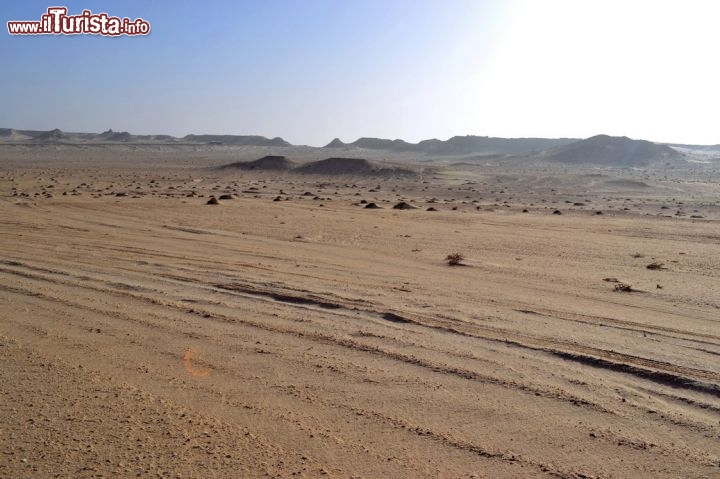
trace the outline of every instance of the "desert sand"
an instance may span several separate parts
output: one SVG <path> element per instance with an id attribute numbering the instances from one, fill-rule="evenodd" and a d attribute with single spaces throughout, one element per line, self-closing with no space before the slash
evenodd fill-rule
<path id="1" fill-rule="evenodd" d="M 720 478 L 720 190 L 709 169 L 599 170 L 583 166 L 454 161 L 415 164 L 417 176 L 323 175 L 217 167 L 274 154 L 299 163 L 344 155 L 280 147 L 203 150 L 5 148 L 0 158 L 0 478 L 166 477 L 171 478 L 312 477 L 360 478 Z M 444 257 L 457 252 L 465 257 L 460 266 L 448 266 Z M 401 200 L 417 209 L 393 209 Z M 631 291 L 616 291 L 617 284 L 629 284 Z"/>

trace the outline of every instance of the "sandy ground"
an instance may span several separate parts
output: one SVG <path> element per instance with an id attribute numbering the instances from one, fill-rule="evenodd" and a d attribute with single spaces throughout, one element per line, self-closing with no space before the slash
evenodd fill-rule
<path id="1" fill-rule="evenodd" d="M 435 478 L 711 478 L 720 476 L 720 223 L 714 218 L 718 208 L 698 195 L 654 188 L 645 192 L 588 191 L 581 197 L 562 194 L 563 185 L 533 190 L 527 182 L 506 178 L 503 185 L 459 182 L 455 174 L 413 182 L 234 175 L 228 177 L 187 167 L 149 170 L 95 168 L 90 164 L 64 168 L 43 162 L 3 168 L 0 184 L 0 478 L 166 477 L 171 478 L 236 478 L 240 477 Z M 466 255 L 465 266 L 449 267 L 442 259 L 455 250 Z M 390 208 L 400 197 L 422 208 L 408 212 Z M 204 205 L 210 195 L 236 194 L 218 206 Z M 613 278 L 632 285 L 634 293 L 615 292 Z M 383 209 L 364 209 L 359 200 L 376 201 Z M 663 269 L 646 269 L 653 262 L 663 263 Z"/>

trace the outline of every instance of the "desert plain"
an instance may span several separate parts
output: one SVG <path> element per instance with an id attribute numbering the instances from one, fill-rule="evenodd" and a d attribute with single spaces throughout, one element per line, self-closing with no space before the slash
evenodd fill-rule
<path id="1" fill-rule="evenodd" d="M 389 152 L 278 147 L 158 147 L 118 145 L 89 147 L 17 144 L 0 146 L 0 478 L 161 478 L 718 478 L 720 470 L 720 161 L 635 168 L 609 168 L 508 159 L 427 159 Z M 385 173 L 224 167 L 278 154 L 302 164 L 331 157 L 354 156 L 389 166 Z M 447 255 L 460 253 L 459 265 L 446 264 Z"/>

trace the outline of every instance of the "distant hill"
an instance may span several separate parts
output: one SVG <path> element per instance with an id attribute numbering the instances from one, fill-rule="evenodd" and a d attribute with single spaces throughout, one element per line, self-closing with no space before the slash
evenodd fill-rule
<path id="1" fill-rule="evenodd" d="M 279 137 L 270 139 L 262 136 L 252 135 L 195 135 L 191 134 L 186 136 L 182 139 L 187 141 L 203 143 L 229 145 L 236 146 L 266 146 L 277 147 L 292 146 L 291 144 Z"/>
<path id="2" fill-rule="evenodd" d="M 177 139 L 173 137 L 174 136 L 161 134 L 159 135 L 151 135 L 151 139 L 158 141 L 173 141 Z"/>
<path id="3" fill-rule="evenodd" d="M 337 138 L 321 148 L 341 150 L 359 150 L 346 156 L 365 156 L 361 150 L 371 150 L 388 153 L 388 159 L 393 153 L 430 157 L 463 157 L 457 160 L 477 161 L 490 159 L 503 161 L 509 157 L 526 157 L 529 161 L 538 159 L 567 164 L 593 164 L 615 166 L 641 166 L 658 161 L 669 161 L 682 159 L 684 154 L 716 154 L 720 149 L 714 145 L 670 145 L 626 138 L 600 135 L 584 140 L 565 138 L 507 138 L 468 135 L 451 137 L 447 140 L 429 139 L 414 143 L 398 139 L 362 137 L 351 143 L 346 143 Z M 261 147 L 274 148 L 293 147 L 290 143 L 279 137 L 272 138 L 256 135 L 239 135 L 189 134 L 181 138 L 165 135 L 135 135 L 126 131 L 116 132 L 110 129 L 101 133 L 71 133 L 56 129 L 48 131 L 26 130 L 2 128 L 0 132 L 0 144 L 38 144 L 44 147 L 51 144 L 83 146 L 118 145 L 155 148 L 170 144 L 174 148 L 195 148 L 201 145 L 205 148 L 226 147 Z M 255 169 L 265 168 L 264 163 L 256 165 Z"/>
<path id="4" fill-rule="evenodd" d="M 102 139 L 108 141 L 129 141 L 134 139 L 133 135 L 127 132 L 114 132 L 110 129 L 96 136 L 98 139 Z"/>
<path id="5" fill-rule="evenodd" d="M 468 135 L 470 136 L 455 136 L 444 142 L 430 143 L 426 146 L 432 154 L 441 155 L 497 154 L 518 155 L 541 151 L 569 144 L 578 140 L 572 139 L 506 138 L 485 137 Z"/>
<path id="6" fill-rule="evenodd" d="M 40 141 L 55 141 L 65 139 L 67 135 L 63 131 L 59 129 L 55 129 L 50 131 L 44 132 L 34 137 L 35 140 Z"/>
<path id="7" fill-rule="evenodd" d="M 224 165 L 218 168 L 226 170 L 231 169 L 249 170 L 268 171 L 286 171 L 294 168 L 297 164 L 283 156 L 274 156 L 273 155 L 263 157 L 254 161 L 236 162 Z"/>
<path id="8" fill-rule="evenodd" d="M 20 141 L 27 140 L 31 138 L 31 136 L 27 135 L 20 131 L 12 129 L 6 128 L 2 128 L 0 131 L 0 139 L 8 141 Z"/>
<path id="9" fill-rule="evenodd" d="M 417 147 L 419 151 L 431 152 L 435 152 L 445 144 L 445 141 L 437 139 L 426 139 L 428 140 L 423 140 L 418 143 Z"/>
<path id="10" fill-rule="evenodd" d="M 6 142 L 55 143 L 82 143 L 125 142 L 134 142 L 141 138 L 126 132 L 115 132 L 110 129 L 100 134 L 90 133 L 65 132 L 59 129 L 55 129 L 48 131 L 0 129 L 0 140 Z"/>
<path id="11" fill-rule="evenodd" d="M 471 136 L 455 136 L 445 141 L 436 139 L 423 140 L 415 144 L 398 139 L 394 140 L 364 137 L 346 145 L 337 138 L 325 147 L 336 147 L 345 146 L 375 150 L 382 150 L 394 152 L 413 152 L 426 155 L 451 156 L 458 156 L 476 154 L 490 154 L 513 155 L 533 153 L 572 143 L 578 139 L 506 138 Z"/>
<path id="12" fill-rule="evenodd" d="M 307 163 L 296 168 L 292 171 L 299 173 L 323 175 L 385 176 L 410 176 L 415 174 L 412 170 L 394 167 L 386 167 L 377 165 L 365 159 L 355 158 L 328 158 L 328 159 Z"/>
<path id="13" fill-rule="evenodd" d="M 356 147 L 377 150 L 400 151 L 416 151 L 418 146 L 399 139 L 394 140 L 363 137 L 350 144 Z"/>
<path id="14" fill-rule="evenodd" d="M 643 166 L 657 162 L 682 159 L 683 155 L 669 146 L 652 143 L 644 140 L 635 140 L 625 137 L 613 137 L 606 135 L 598 135 L 593 137 L 566 145 L 547 152 L 544 156 L 544 160 L 577 165 L 588 164 L 611 166 Z"/>
<path id="15" fill-rule="evenodd" d="M 343 148 L 349 146 L 343 142 L 338 138 L 336 138 L 326 145 L 325 144 L 325 148 Z"/>
<path id="16" fill-rule="evenodd" d="M 183 138 L 179 139 L 169 135 L 134 135 L 126 131 L 118 132 L 109 129 L 101 133 L 68 133 L 58 129 L 48 131 L 18 130 L 6 128 L 0 130 L 0 142 L 10 143 L 15 142 L 35 142 L 50 143 L 54 142 L 65 143 L 99 144 L 106 143 L 170 143 L 174 144 L 187 143 L 202 143 L 210 145 L 282 147 L 293 145 L 278 137 L 272 139 L 261 136 L 251 135 L 188 135 Z"/>

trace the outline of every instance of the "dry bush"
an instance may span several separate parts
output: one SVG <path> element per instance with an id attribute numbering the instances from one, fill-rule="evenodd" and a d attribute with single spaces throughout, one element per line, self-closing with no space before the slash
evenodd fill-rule
<path id="1" fill-rule="evenodd" d="M 445 259 L 446 263 L 450 266 L 457 266 L 461 265 L 465 258 L 461 253 L 452 253 L 447 255 Z"/>
<path id="2" fill-rule="evenodd" d="M 659 270 L 666 269 L 664 266 L 664 264 L 659 262 L 654 262 L 647 265 L 646 268 L 650 270 Z"/>
<path id="3" fill-rule="evenodd" d="M 614 291 L 619 292 L 631 292 L 635 291 L 630 284 L 620 282 L 620 283 L 615 284 L 614 289 Z"/>

